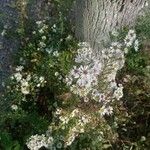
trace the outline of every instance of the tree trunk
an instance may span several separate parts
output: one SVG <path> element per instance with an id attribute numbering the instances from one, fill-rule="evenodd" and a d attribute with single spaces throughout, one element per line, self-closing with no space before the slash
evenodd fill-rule
<path id="1" fill-rule="evenodd" d="M 91 42 L 90 43 L 93 49 L 97 50 L 101 49 L 103 44 L 109 41 L 109 33 L 114 30 L 118 29 L 124 26 L 133 26 L 136 19 L 138 15 L 142 13 L 143 8 L 146 4 L 146 0 L 77 0 L 76 3 L 75 14 L 76 22 L 75 20 L 76 35 L 79 40 L 87 42 Z"/>

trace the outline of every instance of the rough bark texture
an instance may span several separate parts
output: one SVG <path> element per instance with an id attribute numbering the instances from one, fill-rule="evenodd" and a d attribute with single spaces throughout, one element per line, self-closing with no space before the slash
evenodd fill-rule
<path id="1" fill-rule="evenodd" d="M 95 50 L 97 50 L 101 48 L 103 44 L 109 40 L 109 32 L 120 28 L 124 26 L 130 26 L 134 25 L 135 19 L 136 21 L 137 16 L 141 14 L 144 7 L 145 7 L 146 1 L 147 0 L 77 0 L 76 3 L 75 13 L 76 15 L 76 24 L 75 22 L 76 28 L 76 35 L 79 39 L 83 41 L 90 42 L 90 43 Z"/>

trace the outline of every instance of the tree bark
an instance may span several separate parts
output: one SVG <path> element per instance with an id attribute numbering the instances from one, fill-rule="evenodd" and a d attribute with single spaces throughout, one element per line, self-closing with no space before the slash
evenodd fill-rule
<path id="1" fill-rule="evenodd" d="M 143 9 L 144 8 L 146 4 L 146 0 L 76 0 L 75 17 L 75 23 L 76 35 L 78 39 L 82 41 L 89 42 L 91 45 L 93 49 L 97 50 L 101 49 L 103 44 L 109 41 L 109 33 L 114 30 L 119 29 L 124 26 L 133 26 L 137 16 L 141 14 Z"/>

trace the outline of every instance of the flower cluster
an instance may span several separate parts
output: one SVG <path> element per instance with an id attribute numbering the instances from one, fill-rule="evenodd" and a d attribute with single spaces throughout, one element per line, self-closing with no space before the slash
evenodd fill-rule
<path id="1" fill-rule="evenodd" d="M 96 85 L 97 87 L 98 81 L 98 76 L 101 72 L 103 66 L 102 65 L 101 61 L 94 56 L 92 50 L 87 43 L 80 43 L 80 47 L 77 52 L 77 57 L 76 55 L 75 61 L 77 64 L 77 65 L 73 67 L 73 68 L 70 72 L 66 79 L 67 85 L 71 86 L 71 91 L 75 94 L 77 94 L 82 97 L 87 97 L 90 92 L 92 92 L 92 90 Z"/>
<path id="2" fill-rule="evenodd" d="M 40 34 L 40 37 L 37 50 L 42 50 L 46 47 L 46 43 L 45 43 L 47 39 L 47 37 L 45 36 L 47 32 L 48 28 L 48 25 L 45 24 L 45 21 L 37 21 L 36 23 L 38 28 L 38 32 L 37 30 L 38 34 Z M 33 34 L 37 34 L 36 31 L 33 31 Z"/>
<path id="3" fill-rule="evenodd" d="M 110 96 L 110 93 L 115 93 L 113 92 L 118 89 L 117 83 L 115 81 L 116 75 L 118 70 L 122 68 L 124 64 L 124 55 L 122 51 L 121 50 L 122 45 L 118 42 L 113 42 L 115 43 L 112 43 L 109 50 L 108 49 L 104 49 L 100 58 L 94 55 L 93 51 L 87 43 L 80 43 L 80 47 L 77 52 L 77 57 L 76 55 L 75 62 L 76 64 L 70 72 L 66 79 L 66 82 L 70 87 L 71 92 L 78 95 L 84 99 L 84 102 L 88 102 L 91 100 L 93 100 L 100 103 L 102 108 L 100 110 L 104 112 L 100 113 L 104 115 L 107 114 L 107 115 L 112 113 L 112 108 L 108 107 L 107 106 L 113 96 L 113 94 Z M 121 98 L 121 96 L 118 97 Z M 98 81 L 101 80 L 103 81 Z"/>
<path id="4" fill-rule="evenodd" d="M 128 52 L 128 49 L 129 47 L 134 46 L 135 51 L 137 52 L 139 49 L 139 41 L 140 40 L 136 39 L 136 35 L 135 30 L 129 30 L 128 34 L 127 35 L 124 40 L 125 48 Z M 135 45 L 133 45 L 133 44 L 134 44 Z"/>
<path id="5" fill-rule="evenodd" d="M 36 135 L 38 134 L 31 136 L 26 143 L 27 147 L 31 150 L 38 150 L 43 147 L 47 148 L 51 148 L 54 143 L 53 141 L 54 141 L 53 137 L 45 137 L 47 136 L 43 134 L 41 135 Z"/>
<path id="6" fill-rule="evenodd" d="M 129 31 L 127 35 L 124 40 L 124 42 L 127 48 L 128 47 L 132 46 L 132 45 L 136 38 L 136 34 L 134 30 L 129 30 Z"/>
<path id="7" fill-rule="evenodd" d="M 40 135 L 36 134 L 37 135 L 32 135 L 32 136 L 28 138 L 26 143 L 27 147 L 31 150 L 38 150 L 42 148 L 45 148 L 49 150 L 61 149 L 62 148 L 64 144 L 63 145 L 64 141 L 64 137 L 61 135 L 57 135 L 59 134 L 52 136 L 52 126 L 49 126 L 47 132 L 46 130 L 45 134 Z"/>
<path id="8" fill-rule="evenodd" d="M 118 100 L 123 97 L 123 87 L 120 83 L 119 86 L 116 82 L 116 79 L 117 71 L 121 69 L 124 65 L 125 61 L 125 53 L 124 49 L 127 49 L 132 46 L 135 41 L 135 49 L 137 52 L 138 46 L 138 40 L 136 40 L 136 35 L 134 30 L 129 30 L 126 37 L 125 36 L 124 42 L 115 42 L 111 43 L 110 47 L 104 49 L 100 51 L 100 55 L 98 56 L 93 55 L 95 54 L 93 50 L 90 46 L 89 44 L 84 42 L 79 44 L 79 49 L 77 50 L 77 54 L 75 58 L 75 64 L 69 73 L 69 74 L 66 78 L 66 84 L 69 86 L 72 93 L 77 95 L 82 98 L 84 102 L 88 102 L 94 100 L 94 101 L 99 103 L 100 107 L 99 111 L 102 116 L 106 114 L 108 115 L 112 114 L 113 110 L 111 106 L 111 104 L 114 100 Z"/>
<path id="9" fill-rule="evenodd" d="M 64 137 L 64 141 L 65 145 L 64 146 L 66 147 L 72 144 L 72 143 L 75 139 L 80 133 L 84 133 L 85 129 L 85 126 L 91 121 L 91 117 L 87 114 L 82 111 L 81 109 L 77 108 L 74 109 L 70 112 L 69 113 L 65 111 L 62 109 L 57 109 L 55 113 L 56 117 L 57 115 L 60 121 L 60 125 L 63 130 L 67 129 L 68 127 L 67 125 L 71 122 L 73 121 L 75 123 L 72 123 L 72 128 L 69 127 L 69 129 L 68 134 Z"/>
<path id="10" fill-rule="evenodd" d="M 56 49 L 56 51 L 51 47 L 48 46 L 50 45 L 46 43 L 50 41 L 51 41 L 50 36 L 49 38 L 48 31 L 50 30 L 50 26 L 46 24 L 46 21 L 44 20 L 42 21 L 38 21 L 36 22 L 38 30 L 39 31 L 33 31 L 33 34 L 37 35 L 36 34 L 40 37 L 38 41 L 38 46 L 37 50 L 40 51 L 44 51 L 48 53 L 48 54 L 52 54 L 54 57 L 58 57 L 59 55 L 59 53 Z M 54 24 L 51 28 L 52 32 L 56 32 L 56 25 Z"/>
<path id="11" fill-rule="evenodd" d="M 43 76 L 39 77 L 37 75 L 30 73 L 24 73 L 23 71 L 24 67 L 23 66 L 19 66 L 16 68 L 16 72 L 11 76 L 11 79 L 17 82 L 16 89 L 17 91 L 21 91 L 22 93 L 22 94 L 26 95 L 32 93 L 30 92 L 34 91 L 35 88 L 38 88 L 44 86 L 46 82 Z"/>
<path id="12" fill-rule="evenodd" d="M 54 136 L 52 139 L 51 135 L 40 135 L 42 136 L 37 135 L 33 136 L 28 140 L 27 145 L 29 149 L 33 150 L 39 149 L 43 147 L 50 149 L 53 147 L 61 148 L 70 146 L 76 138 L 81 133 L 85 133 L 89 128 L 91 129 L 99 126 L 99 122 L 105 123 L 105 120 L 103 116 L 107 115 L 111 115 L 115 111 L 113 106 L 123 97 L 123 85 L 116 82 L 116 76 L 118 71 L 124 66 L 125 60 L 125 49 L 129 49 L 131 46 L 135 46 L 135 51 L 137 51 L 139 44 L 137 39 L 136 41 L 136 35 L 134 30 L 130 30 L 122 43 L 120 42 L 112 42 L 109 47 L 101 50 L 99 55 L 95 55 L 94 51 L 88 43 L 82 42 L 84 43 L 79 43 L 79 47 L 76 55 L 74 60 L 74 64 L 75 64 L 66 77 L 65 82 L 70 88 L 70 90 L 73 94 L 78 96 L 74 98 L 78 98 L 77 103 L 73 108 L 65 109 L 64 107 L 60 108 L 57 108 L 54 114 L 54 120 L 57 119 L 58 126 L 54 125 L 54 129 L 66 134 L 64 134 L 63 139 L 56 144 Z M 22 80 L 22 76 L 19 75 L 15 77 L 18 83 Z M 44 82 L 44 78 L 40 77 L 39 80 L 42 84 Z M 58 77 L 60 76 L 58 72 L 55 72 L 55 76 Z M 51 140 L 50 145 L 48 141 L 48 136 Z M 40 83 L 37 87 L 41 86 Z M 57 51 L 55 55 L 57 56 Z M 91 108 L 89 112 L 89 107 Z"/>

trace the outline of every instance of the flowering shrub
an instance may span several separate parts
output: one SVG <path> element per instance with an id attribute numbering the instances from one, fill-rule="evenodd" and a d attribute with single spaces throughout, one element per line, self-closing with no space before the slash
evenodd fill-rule
<path id="1" fill-rule="evenodd" d="M 145 55 L 141 54 L 142 44 L 140 34 L 136 30 L 130 29 L 119 32 L 112 33 L 112 43 L 103 49 L 99 50 L 99 54 L 95 54 L 89 43 L 85 42 L 79 43 L 74 39 L 72 34 L 68 31 L 68 26 L 64 25 L 61 12 L 59 18 L 54 24 L 45 20 L 36 22 L 34 30 L 31 33 L 33 38 L 27 38 L 20 51 L 17 56 L 16 67 L 13 67 L 14 72 L 5 84 L 6 92 L 2 97 L 3 105 L 5 109 L 0 117 L 0 128 L 2 128 L 0 135 L 0 149 L 29 149 L 31 150 L 46 149 L 52 150 L 57 149 L 77 149 L 81 150 L 86 149 L 93 150 L 98 149 L 132 149 L 136 148 L 141 144 L 140 148 L 144 148 L 146 139 L 145 135 L 137 139 L 137 143 L 126 135 L 128 130 L 131 133 L 130 125 L 135 126 L 131 121 L 134 113 L 130 112 L 130 105 L 127 106 L 128 103 L 134 103 L 134 97 L 137 101 L 138 93 L 145 93 L 141 89 L 134 93 L 134 86 L 131 82 L 141 81 L 144 88 L 148 87 L 149 69 Z M 137 78 L 132 74 L 144 74 L 144 79 Z M 146 100 L 150 97 L 146 94 L 143 96 Z M 145 90 L 147 94 L 150 91 Z M 55 1 L 56 4 L 61 2 Z M 138 111 L 139 108 L 135 106 Z M 9 143 L 8 145 L 4 143 Z"/>

